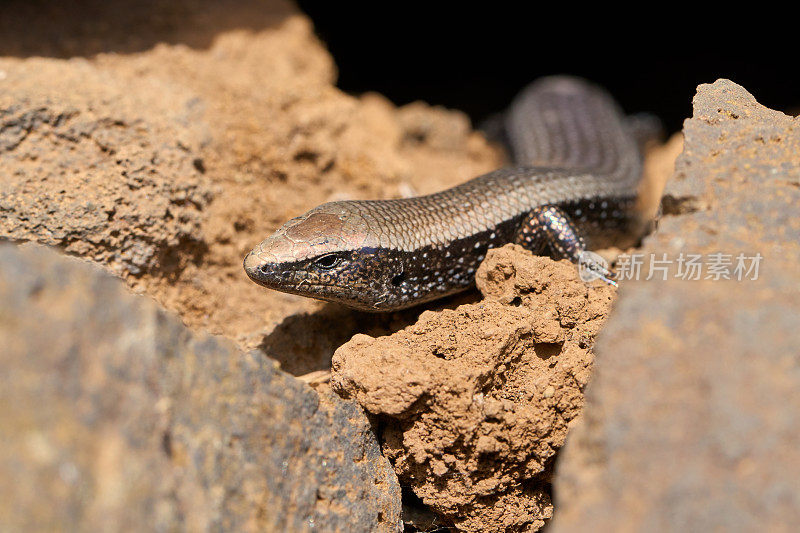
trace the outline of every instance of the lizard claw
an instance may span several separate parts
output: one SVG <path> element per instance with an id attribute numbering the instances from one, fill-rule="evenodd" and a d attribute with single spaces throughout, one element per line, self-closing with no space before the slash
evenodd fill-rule
<path id="1" fill-rule="evenodd" d="M 587 283 L 599 278 L 610 285 L 617 287 L 618 284 L 616 280 L 617 276 L 613 271 L 609 269 L 607 261 L 598 254 L 587 251 L 582 251 L 578 257 L 579 274 L 582 280 Z"/>

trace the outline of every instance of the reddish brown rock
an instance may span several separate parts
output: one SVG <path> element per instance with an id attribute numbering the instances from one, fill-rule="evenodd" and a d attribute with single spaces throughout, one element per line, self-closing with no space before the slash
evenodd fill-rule
<path id="1" fill-rule="evenodd" d="M 478 286 L 486 299 L 480 303 L 463 305 L 451 310 L 423 313 L 417 323 L 389 336 L 374 338 L 359 334 L 334 353 L 332 385 L 342 395 L 354 399 L 371 412 L 389 421 L 384 432 L 384 453 L 391 459 L 403 483 L 407 483 L 423 501 L 465 531 L 518 531 L 539 528 L 552 513 L 547 480 L 553 457 L 563 443 L 571 421 L 577 416 L 583 403 L 582 390 L 590 374 L 593 340 L 609 310 L 614 290 L 598 282 L 589 287 L 579 280 L 574 265 L 532 255 L 516 245 L 490 251 L 478 274 Z"/>
<path id="2" fill-rule="evenodd" d="M 3 162 L 0 172 L 0 236 L 20 241 L 29 240 L 62 247 L 65 251 L 103 263 L 120 275 L 170 274 L 183 260 L 175 250 L 195 251 L 202 242 L 201 223 L 211 196 L 210 187 L 202 172 L 201 145 L 208 140 L 202 119 L 202 105 L 191 92 L 154 80 L 125 80 L 109 76 L 85 62 L 33 59 L 23 62 L 0 59 L 0 70 L 5 74 L 0 86 L 0 156 Z"/>

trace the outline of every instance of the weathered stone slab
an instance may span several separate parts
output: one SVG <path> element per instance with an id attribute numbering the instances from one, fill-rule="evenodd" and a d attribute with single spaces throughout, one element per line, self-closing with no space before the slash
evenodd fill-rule
<path id="1" fill-rule="evenodd" d="M 791 530 L 800 522 L 800 327 L 800 216 L 800 120 L 760 106 L 749 92 L 726 79 L 700 86 L 694 101 L 694 116 L 685 122 L 685 147 L 667 190 L 666 214 L 656 234 L 647 239 L 642 252 L 676 260 L 682 254 L 702 254 L 705 267 L 714 262 L 710 254 L 731 255 L 733 273 L 739 252 L 748 257 L 762 254 L 757 278 L 709 280 L 707 268 L 697 282 L 675 278 L 676 264 L 668 278 L 623 282 L 616 308 L 598 340 L 595 373 L 588 388 L 584 422 L 572 433 L 557 468 L 555 531 L 751 530 Z"/>
<path id="2" fill-rule="evenodd" d="M 193 333 L 149 299 L 127 293 L 121 281 L 89 264 L 30 244 L 20 248 L 3 243 L 0 252 L 0 531 L 69 529 L 79 531 L 149 530 L 156 531 L 395 531 L 400 523 L 400 487 L 360 408 L 331 394 L 320 394 L 278 369 L 276 363 L 259 352 L 243 353 L 221 338 Z"/>

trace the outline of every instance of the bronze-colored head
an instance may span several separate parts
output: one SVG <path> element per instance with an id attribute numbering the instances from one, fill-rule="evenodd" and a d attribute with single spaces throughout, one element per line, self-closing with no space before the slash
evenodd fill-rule
<path id="1" fill-rule="evenodd" d="M 347 202 L 334 202 L 322 205 L 299 217 L 292 219 L 253 249 L 244 259 L 244 270 L 254 282 L 274 290 L 341 303 L 356 308 L 373 311 L 381 310 L 381 305 L 387 298 L 386 276 L 391 282 L 391 273 L 386 271 L 387 263 L 376 258 L 380 251 L 378 239 L 370 231 L 368 222 Z"/>

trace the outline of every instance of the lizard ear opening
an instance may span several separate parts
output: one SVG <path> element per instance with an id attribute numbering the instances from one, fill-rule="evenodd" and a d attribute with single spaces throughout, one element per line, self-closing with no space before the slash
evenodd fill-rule
<path id="1" fill-rule="evenodd" d="M 401 285 L 405 279 L 405 272 L 401 272 L 393 277 L 391 281 L 392 285 L 397 286 Z"/>

